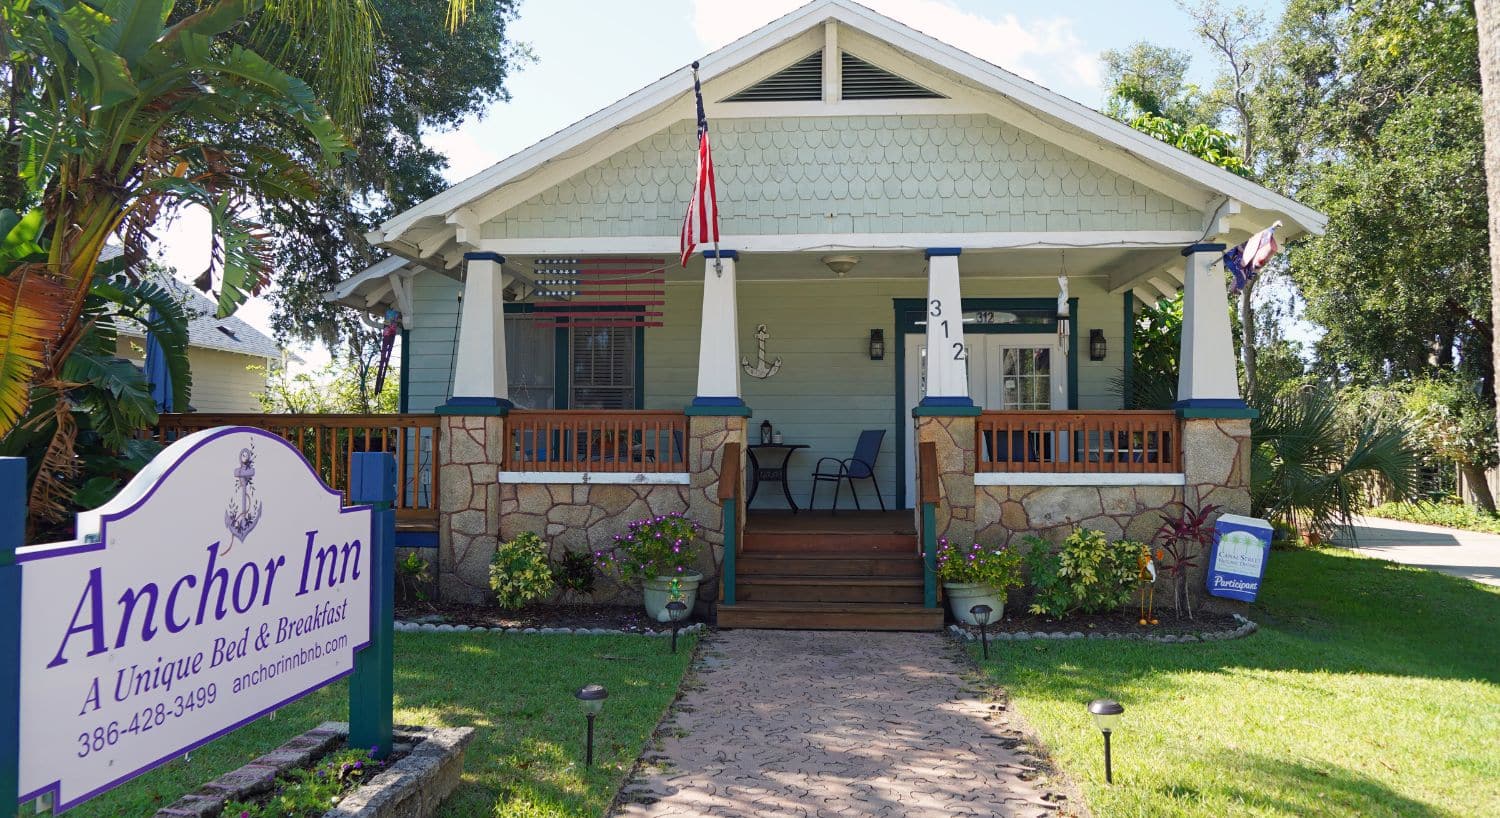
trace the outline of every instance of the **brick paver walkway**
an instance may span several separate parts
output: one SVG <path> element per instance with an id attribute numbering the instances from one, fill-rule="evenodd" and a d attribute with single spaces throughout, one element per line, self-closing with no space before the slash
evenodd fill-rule
<path id="1" fill-rule="evenodd" d="M 1029 755 L 1001 706 L 981 700 L 965 686 L 956 646 L 938 634 L 739 631 L 717 633 L 703 643 L 693 682 L 664 726 L 660 750 L 648 752 L 645 765 L 624 791 L 620 816 L 808 816 L 1056 816 L 1057 794 L 1048 792 L 1038 762 Z"/>

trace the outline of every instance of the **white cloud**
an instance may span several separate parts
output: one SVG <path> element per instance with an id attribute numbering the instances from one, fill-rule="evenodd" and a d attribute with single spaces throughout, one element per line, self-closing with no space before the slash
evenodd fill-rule
<path id="1" fill-rule="evenodd" d="M 1102 79 L 1097 54 L 1077 35 L 1072 18 L 1061 16 L 1024 21 L 1012 12 L 989 16 L 962 10 L 949 0 L 861 0 L 869 8 L 1035 82 L 1091 105 L 1101 97 Z M 694 0 L 694 31 L 708 48 L 716 49 L 805 4 L 805 0 L 761 0 L 752 4 L 735 0 Z"/>

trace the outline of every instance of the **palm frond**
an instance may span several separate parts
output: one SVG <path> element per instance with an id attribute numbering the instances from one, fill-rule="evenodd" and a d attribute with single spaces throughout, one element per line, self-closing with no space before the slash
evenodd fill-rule
<path id="1" fill-rule="evenodd" d="M 33 379 L 47 368 L 50 348 L 58 341 L 65 329 L 64 318 L 70 291 L 63 283 L 22 267 L 9 277 L 0 277 L 0 437 L 4 437 L 26 413 Z"/>

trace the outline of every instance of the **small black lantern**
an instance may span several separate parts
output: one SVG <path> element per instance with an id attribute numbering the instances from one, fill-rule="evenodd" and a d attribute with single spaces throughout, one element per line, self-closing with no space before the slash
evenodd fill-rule
<path id="1" fill-rule="evenodd" d="M 679 628 L 687 613 L 687 606 L 683 601 L 675 599 L 668 602 L 665 607 L 671 623 L 671 653 L 676 654 Z"/>
<path id="2" fill-rule="evenodd" d="M 871 361 L 880 361 L 884 359 L 885 355 L 885 341 L 883 329 L 876 328 L 870 330 L 869 337 L 869 356 Z"/>
<path id="3" fill-rule="evenodd" d="M 605 700 L 608 696 L 608 692 L 602 685 L 594 684 L 589 684 L 576 691 L 575 696 L 579 701 L 585 712 L 587 721 L 586 746 L 586 766 L 592 766 L 593 759 L 594 729 L 595 718 L 601 711 Z"/>
<path id="4" fill-rule="evenodd" d="M 971 607 L 970 612 L 976 622 L 980 626 L 982 644 L 983 658 L 987 660 L 988 656 L 987 626 L 993 613 L 991 606 L 984 604 L 978 604 Z"/>
<path id="5" fill-rule="evenodd" d="M 1089 332 L 1089 355 L 1091 361 L 1104 361 L 1107 355 L 1107 343 L 1104 331 L 1101 329 L 1091 329 Z"/>
<path id="6" fill-rule="evenodd" d="M 1089 711 L 1103 735 L 1104 741 L 1106 782 L 1112 785 L 1111 737 L 1112 731 L 1117 727 L 1124 708 L 1116 701 L 1109 699 L 1096 699 L 1089 704 Z"/>
<path id="7" fill-rule="evenodd" d="M 768 445 L 772 443 L 773 429 L 768 420 L 764 420 L 760 426 L 760 440 L 762 445 Z"/>

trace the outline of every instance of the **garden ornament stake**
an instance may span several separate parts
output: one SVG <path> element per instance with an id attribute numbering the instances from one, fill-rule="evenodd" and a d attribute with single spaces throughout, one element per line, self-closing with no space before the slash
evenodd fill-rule
<path id="1" fill-rule="evenodd" d="M 1157 564 L 1165 555 L 1159 548 L 1154 555 L 1149 546 L 1143 545 L 1138 556 L 1138 570 L 1140 613 L 1139 625 L 1159 625 L 1159 620 L 1154 615 L 1154 588 L 1157 577 Z"/>
<path id="2" fill-rule="evenodd" d="M 591 767 L 593 762 L 594 728 L 595 718 L 602 709 L 605 700 L 608 696 L 608 692 L 603 686 L 596 684 L 589 684 L 579 689 L 575 694 L 586 714 L 587 725 L 586 732 L 586 766 Z"/>
<path id="3" fill-rule="evenodd" d="M 1111 733 L 1118 724 L 1124 709 L 1118 702 L 1110 699 L 1096 699 L 1089 704 L 1088 709 L 1104 738 L 1104 747 L 1106 782 L 1112 785 Z"/>
<path id="4" fill-rule="evenodd" d="M 988 604 L 979 604 L 972 607 L 970 611 L 981 630 L 982 651 L 983 659 L 989 659 L 988 652 L 987 625 L 994 610 Z"/>

